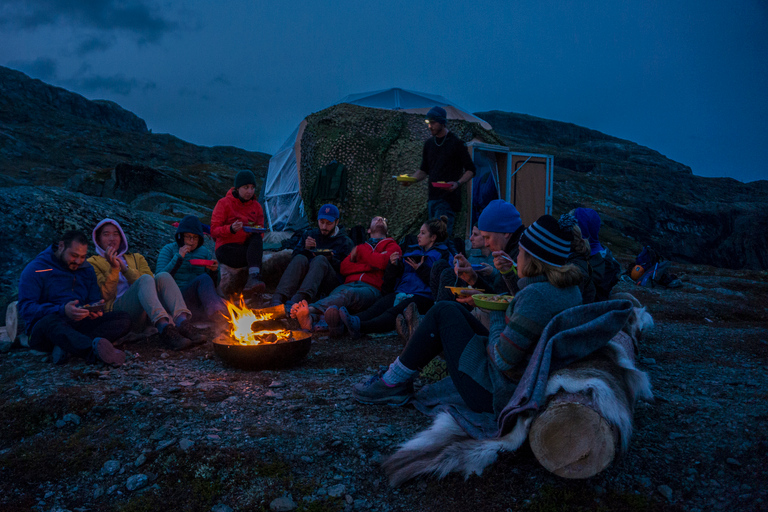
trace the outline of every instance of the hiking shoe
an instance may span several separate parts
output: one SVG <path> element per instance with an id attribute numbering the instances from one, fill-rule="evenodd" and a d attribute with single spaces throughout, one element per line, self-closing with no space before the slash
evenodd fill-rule
<path id="1" fill-rule="evenodd" d="M 338 306 L 331 306 L 324 312 L 324 319 L 328 326 L 329 336 L 333 338 L 341 337 L 344 333 L 345 326 L 342 322 Z"/>
<path id="2" fill-rule="evenodd" d="M 421 316 L 418 310 L 418 308 L 415 302 L 411 302 L 406 308 L 403 314 L 407 324 L 408 328 L 408 338 L 406 342 L 410 340 L 419 325 L 421 320 Z"/>
<path id="3" fill-rule="evenodd" d="M 352 337 L 356 339 L 361 337 L 362 333 L 360 332 L 361 324 L 359 317 L 351 315 L 348 311 L 346 307 L 342 306 L 339 310 L 339 315 L 341 320 L 348 330 L 352 336 Z"/>
<path id="4" fill-rule="evenodd" d="M 381 371 L 366 381 L 354 385 L 352 393 L 354 398 L 358 401 L 365 404 L 385 404 L 401 406 L 406 404 L 412 397 L 414 393 L 413 384 L 412 380 L 392 386 L 388 386 L 382 379 L 383 371 Z"/>
<path id="5" fill-rule="evenodd" d="M 266 286 L 264 282 L 260 280 L 260 276 L 256 274 L 249 274 L 248 279 L 244 287 L 243 292 L 244 295 L 256 295 L 265 292 Z"/>
<path id="6" fill-rule="evenodd" d="M 109 365 L 118 366 L 122 365 L 125 361 L 125 352 L 114 348 L 110 341 L 105 338 L 95 338 L 92 345 L 93 351 L 97 359 Z"/>
<path id="7" fill-rule="evenodd" d="M 193 345 L 190 339 L 184 337 L 174 325 L 168 325 L 162 330 L 161 337 L 162 343 L 173 350 L 178 351 L 187 349 L 192 347 Z"/>
<path id="8" fill-rule="evenodd" d="M 52 360 L 53 364 L 58 365 L 62 365 L 67 362 L 69 358 L 69 354 L 59 346 L 54 346 L 52 353 Z"/>
<path id="9" fill-rule="evenodd" d="M 203 344 L 207 341 L 207 337 L 204 331 L 193 326 L 189 320 L 185 320 L 187 321 L 182 322 L 180 326 L 175 326 L 179 334 L 184 337 L 190 340 L 194 346 Z"/>
<path id="10" fill-rule="evenodd" d="M 410 334 L 407 322 L 403 315 L 401 314 L 397 316 L 395 324 L 397 332 L 404 344 L 406 344 L 410 338 Z"/>

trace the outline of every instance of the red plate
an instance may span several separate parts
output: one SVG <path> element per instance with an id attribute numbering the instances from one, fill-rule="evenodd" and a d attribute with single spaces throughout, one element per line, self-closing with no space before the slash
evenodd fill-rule
<path id="1" fill-rule="evenodd" d="M 189 261 L 191 265 L 200 266 L 207 266 L 215 264 L 215 260 L 203 259 L 190 259 Z"/>
<path id="2" fill-rule="evenodd" d="M 433 187 L 438 188 L 447 189 L 452 187 L 452 184 L 447 182 L 433 182 L 432 185 Z"/>

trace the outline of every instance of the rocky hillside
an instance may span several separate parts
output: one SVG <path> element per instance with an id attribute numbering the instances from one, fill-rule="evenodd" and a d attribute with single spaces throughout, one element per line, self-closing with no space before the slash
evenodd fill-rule
<path id="1" fill-rule="evenodd" d="M 705 178 L 693 175 L 690 168 L 672 160 L 649 148 L 576 125 L 519 114 L 490 111 L 476 114 L 488 121 L 511 148 L 520 151 L 542 152 L 554 155 L 555 169 L 554 209 L 558 214 L 580 205 L 590 207 L 601 213 L 605 227 L 604 236 L 620 254 L 634 254 L 645 244 L 651 244 L 672 260 L 736 269 L 768 269 L 768 181 L 759 181 L 745 184 L 731 178 Z"/>

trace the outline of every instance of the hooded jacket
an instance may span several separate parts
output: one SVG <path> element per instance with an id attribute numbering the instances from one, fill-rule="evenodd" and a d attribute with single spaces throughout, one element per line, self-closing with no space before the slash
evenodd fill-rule
<path id="1" fill-rule="evenodd" d="M 251 223 L 257 226 L 264 226 L 264 215 L 262 207 L 255 198 L 245 202 L 234 195 L 235 189 L 233 186 L 223 198 L 218 201 L 213 211 L 211 219 L 211 234 L 215 241 L 215 249 L 226 244 L 245 244 L 252 233 L 247 233 L 242 229 L 233 234 L 230 228 L 231 224 L 238 220 L 242 221 L 245 226 Z"/>
<path id="2" fill-rule="evenodd" d="M 590 247 L 590 255 L 594 255 L 604 250 L 604 247 L 600 244 L 599 237 L 599 233 L 601 222 L 599 215 L 595 210 L 588 208 L 578 208 L 573 212 L 577 220 L 584 239 L 589 241 Z"/>
<path id="3" fill-rule="evenodd" d="M 184 217 L 180 222 L 175 235 L 175 241 L 163 246 L 157 258 L 156 273 L 167 272 L 173 276 L 180 289 L 184 289 L 189 283 L 200 275 L 206 272 L 206 268 L 202 266 L 193 266 L 189 261 L 193 259 L 212 259 L 210 250 L 204 246 L 204 232 L 201 223 L 197 217 L 190 215 Z M 194 250 L 186 254 L 183 259 L 179 254 L 179 250 L 184 244 L 184 233 L 198 234 L 199 239 L 198 244 Z"/>
<path id="4" fill-rule="evenodd" d="M 357 246 L 356 262 L 352 262 L 349 255 L 342 261 L 340 267 L 341 274 L 345 277 L 345 283 L 360 281 L 370 284 L 380 290 L 383 282 L 384 271 L 389 263 L 389 260 L 392 253 L 402 253 L 398 244 L 391 238 L 384 238 L 374 244 L 371 240 Z"/>
<path id="5" fill-rule="evenodd" d="M 97 254 L 87 260 L 94 268 L 102 297 L 105 301 L 105 311 L 112 311 L 114 303 L 138 278 L 145 274 L 155 277 L 142 254 L 127 252 L 128 247 L 127 238 L 120 224 L 115 220 L 107 218 L 98 223 L 91 234 Z M 96 234 L 100 227 L 109 223 L 117 227 L 121 235 L 121 241 L 116 255 L 125 261 L 128 269 L 122 274 L 119 268 L 112 268 L 105 256 L 105 251 L 98 243 Z"/>
<path id="6" fill-rule="evenodd" d="M 84 262 L 74 271 L 63 265 L 55 253 L 55 246 L 50 246 L 39 254 L 24 268 L 19 282 L 18 303 L 19 312 L 26 325 L 26 332 L 29 334 L 37 321 L 50 314 L 58 314 L 69 321 L 65 313 L 65 305 L 72 300 L 78 300 L 80 306 L 100 301 L 102 297 L 99 289 L 93 267 L 89 262 Z"/>

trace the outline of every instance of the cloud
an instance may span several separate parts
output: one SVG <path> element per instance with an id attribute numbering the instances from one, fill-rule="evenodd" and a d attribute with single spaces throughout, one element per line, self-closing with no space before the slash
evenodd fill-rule
<path id="1" fill-rule="evenodd" d="M 115 44 L 114 38 L 108 38 L 92 37 L 85 40 L 78 46 L 77 55 L 82 56 L 92 52 L 107 50 Z"/>
<path id="2" fill-rule="evenodd" d="M 68 80 L 64 83 L 68 86 L 79 91 L 93 92 L 100 91 L 106 91 L 125 96 L 129 95 L 132 91 L 136 90 L 147 91 L 156 88 L 156 83 L 149 81 L 140 81 L 134 78 L 128 78 L 121 74 L 111 76 L 91 75 Z"/>
<path id="3" fill-rule="evenodd" d="M 165 18 L 150 4 L 150 0 L 108 0 L 104 1 L 94 0 L 5 0 L 0 8 L 0 26 L 13 28 L 30 29 L 51 25 L 61 22 L 103 30 L 124 30 L 138 36 L 140 42 L 156 42 L 166 33 L 177 28 L 176 23 Z"/>
<path id="4" fill-rule="evenodd" d="M 219 85 L 230 86 L 231 84 L 230 80 L 222 73 L 213 78 L 210 83 L 213 84 Z"/>
<path id="5" fill-rule="evenodd" d="M 8 67 L 22 71 L 32 77 L 45 81 L 49 81 L 56 78 L 57 74 L 57 62 L 49 58 L 39 58 L 32 61 L 12 61 L 8 63 Z"/>

